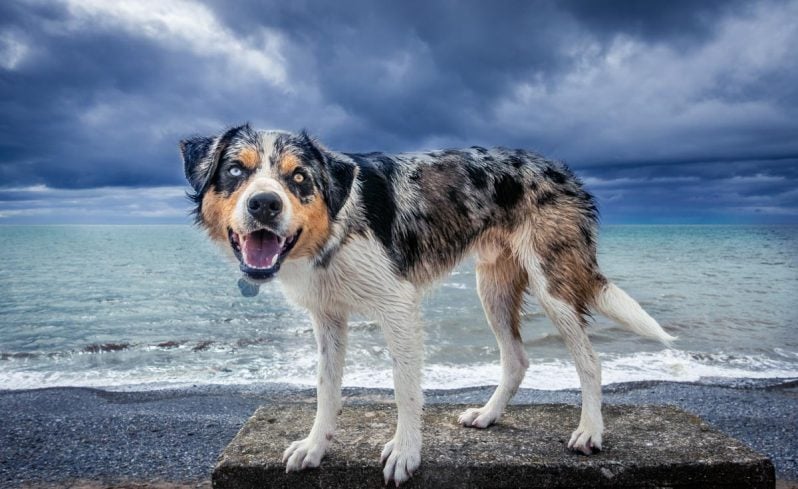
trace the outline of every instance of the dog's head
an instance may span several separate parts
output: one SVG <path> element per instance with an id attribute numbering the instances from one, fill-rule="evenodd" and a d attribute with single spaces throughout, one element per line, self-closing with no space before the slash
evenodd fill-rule
<path id="1" fill-rule="evenodd" d="M 248 125 L 233 128 L 216 137 L 194 137 L 180 142 L 186 176 L 194 191 L 191 197 L 196 203 L 196 220 L 213 239 L 227 247 L 239 261 L 241 270 L 251 281 L 260 282 L 274 278 L 285 260 L 316 256 L 330 237 L 331 227 L 349 195 L 355 175 L 355 165 L 336 158 L 303 132 L 299 134 L 269 131 L 255 131 Z"/>

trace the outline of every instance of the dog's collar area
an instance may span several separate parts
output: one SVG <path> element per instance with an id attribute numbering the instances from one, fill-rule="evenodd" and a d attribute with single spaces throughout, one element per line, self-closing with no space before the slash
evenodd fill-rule
<path id="1" fill-rule="evenodd" d="M 283 261 L 293 248 L 301 233 L 301 229 L 289 237 L 283 237 L 267 229 L 260 229 L 244 235 L 236 233 L 232 229 L 228 229 L 229 242 L 234 253 L 239 262 L 239 267 L 244 275 L 247 282 L 253 285 L 270 280 L 277 274 Z M 257 295 L 257 290 L 253 292 L 251 288 L 242 287 L 239 281 L 239 287 L 243 295 L 248 296 Z"/>
<path id="2" fill-rule="evenodd" d="M 252 282 L 243 277 L 238 280 L 238 286 L 241 294 L 245 297 L 254 297 L 258 295 L 259 291 L 260 285 Z"/>

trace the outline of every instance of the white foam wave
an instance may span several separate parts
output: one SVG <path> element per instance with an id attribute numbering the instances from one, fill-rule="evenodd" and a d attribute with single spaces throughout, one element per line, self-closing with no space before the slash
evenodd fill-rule
<path id="1" fill-rule="evenodd" d="M 315 385 L 315 359 L 309 353 L 287 362 L 276 362 L 272 359 L 254 359 L 245 365 L 231 365 L 213 368 L 206 366 L 167 366 L 122 370 L 37 371 L 0 371 L 0 389 L 23 389 L 66 386 L 109 388 L 119 390 L 136 390 L 216 384 L 245 384 L 282 383 L 305 386 Z M 653 380 L 697 382 L 704 378 L 798 378 L 798 362 L 762 356 L 748 356 L 694 353 L 675 350 L 663 350 L 630 355 L 614 354 L 601 356 L 603 384 Z M 466 365 L 432 364 L 425 365 L 423 386 L 427 389 L 452 389 L 497 384 L 501 374 L 499 364 Z M 578 377 L 571 361 L 553 360 L 542 362 L 532 362 L 521 387 L 546 390 L 579 388 Z M 344 385 L 349 387 L 392 388 L 392 372 L 388 366 L 377 368 L 348 364 L 344 378 Z M 780 358 L 788 356 L 781 352 Z"/>
<path id="2" fill-rule="evenodd" d="M 702 355 L 676 350 L 665 350 L 657 352 L 642 353 L 631 355 L 601 355 L 603 385 L 626 382 L 660 380 L 666 381 L 697 382 L 704 378 L 789 378 L 798 377 L 798 363 L 774 360 L 763 356 Z M 499 364 L 467 365 L 428 365 L 424 372 L 424 387 L 430 389 L 452 389 L 496 384 L 501 376 L 501 370 Z M 579 387 L 579 380 L 572 362 L 565 359 L 545 362 L 532 362 L 521 387 L 545 390 L 574 389 Z M 346 385 L 362 387 L 392 387 L 390 370 L 380 371 L 357 370 L 346 374 L 344 380 Z"/>

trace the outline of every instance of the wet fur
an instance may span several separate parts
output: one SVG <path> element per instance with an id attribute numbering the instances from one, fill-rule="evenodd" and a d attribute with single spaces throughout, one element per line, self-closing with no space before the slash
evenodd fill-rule
<path id="1" fill-rule="evenodd" d="M 258 132 L 244 125 L 214 138 L 194 138 L 181 143 L 187 177 L 193 188 L 197 220 L 213 238 L 226 246 L 228 228 L 248 230 L 252 225 L 241 211 L 241 200 L 251 195 L 250 187 L 276 189 L 284 198 L 286 232 L 303 231 L 278 276 L 288 298 L 310 310 L 319 349 L 318 414 L 309 437 L 291 445 L 284 456 L 289 471 L 318 465 L 333 435 L 340 396 L 347 318 L 352 313 L 362 313 L 380 322 L 392 355 L 399 419 L 395 437 L 383 450 L 385 479 L 404 482 L 420 463 L 422 393 L 420 379 L 423 351 L 419 305 L 423 292 L 469 254 L 476 254 L 479 295 L 500 347 L 503 378 L 489 402 L 482 408 L 466 410 L 459 420 L 463 425 L 484 428 L 497 420 L 520 384 L 528 363 L 520 333 L 520 311 L 525 292 L 531 292 L 558 328 L 575 361 L 582 386 L 583 416 L 568 446 L 585 454 L 601 447 L 602 436 L 600 368 L 585 331 L 590 310 L 598 310 L 639 333 L 665 342 L 671 339 L 637 303 L 603 277 L 596 262 L 597 209 L 593 198 L 565 165 L 524 150 L 474 148 L 393 155 L 381 153 L 338 153 L 326 149 L 304 133 Z M 250 175 L 234 186 L 225 178 L 225 168 L 237 161 Z M 298 170 L 306 175 L 301 186 L 291 178 Z"/>

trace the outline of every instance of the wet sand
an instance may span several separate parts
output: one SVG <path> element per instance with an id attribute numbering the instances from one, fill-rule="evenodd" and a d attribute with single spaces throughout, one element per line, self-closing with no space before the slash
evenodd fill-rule
<path id="1" fill-rule="evenodd" d="M 56 388 L 20 391 L 0 391 L 0 487 L 70 487 L 92 489 L 101 487 L 156 488 L 210 488 L 209 477 L 218 454 L 257 407 L 263 404 L 293 402 L 315 402 L 315 390 L 283 385 L 266 384 L 255 386 L 205 386 L 166 390 L 120 392 L 82 388 Z M 798 380 L 714 379 L 700 383 L 644 382 L 609 385 L 604 388 L 605 403 L 675 405 L 700 416 L 721 430 L 771 457 L 783 488 L 797 486 L 798 468 Z M 427 403 L 484 403 L 491 394 L 493 386 L 466 389 L 425 391 Z M 520 390 L 513 403 L 579 403 L 578 390 L 542 391 Z M 392 402 L 391 390 L 348 388 L 344 391 L 345 403 Z"/>

